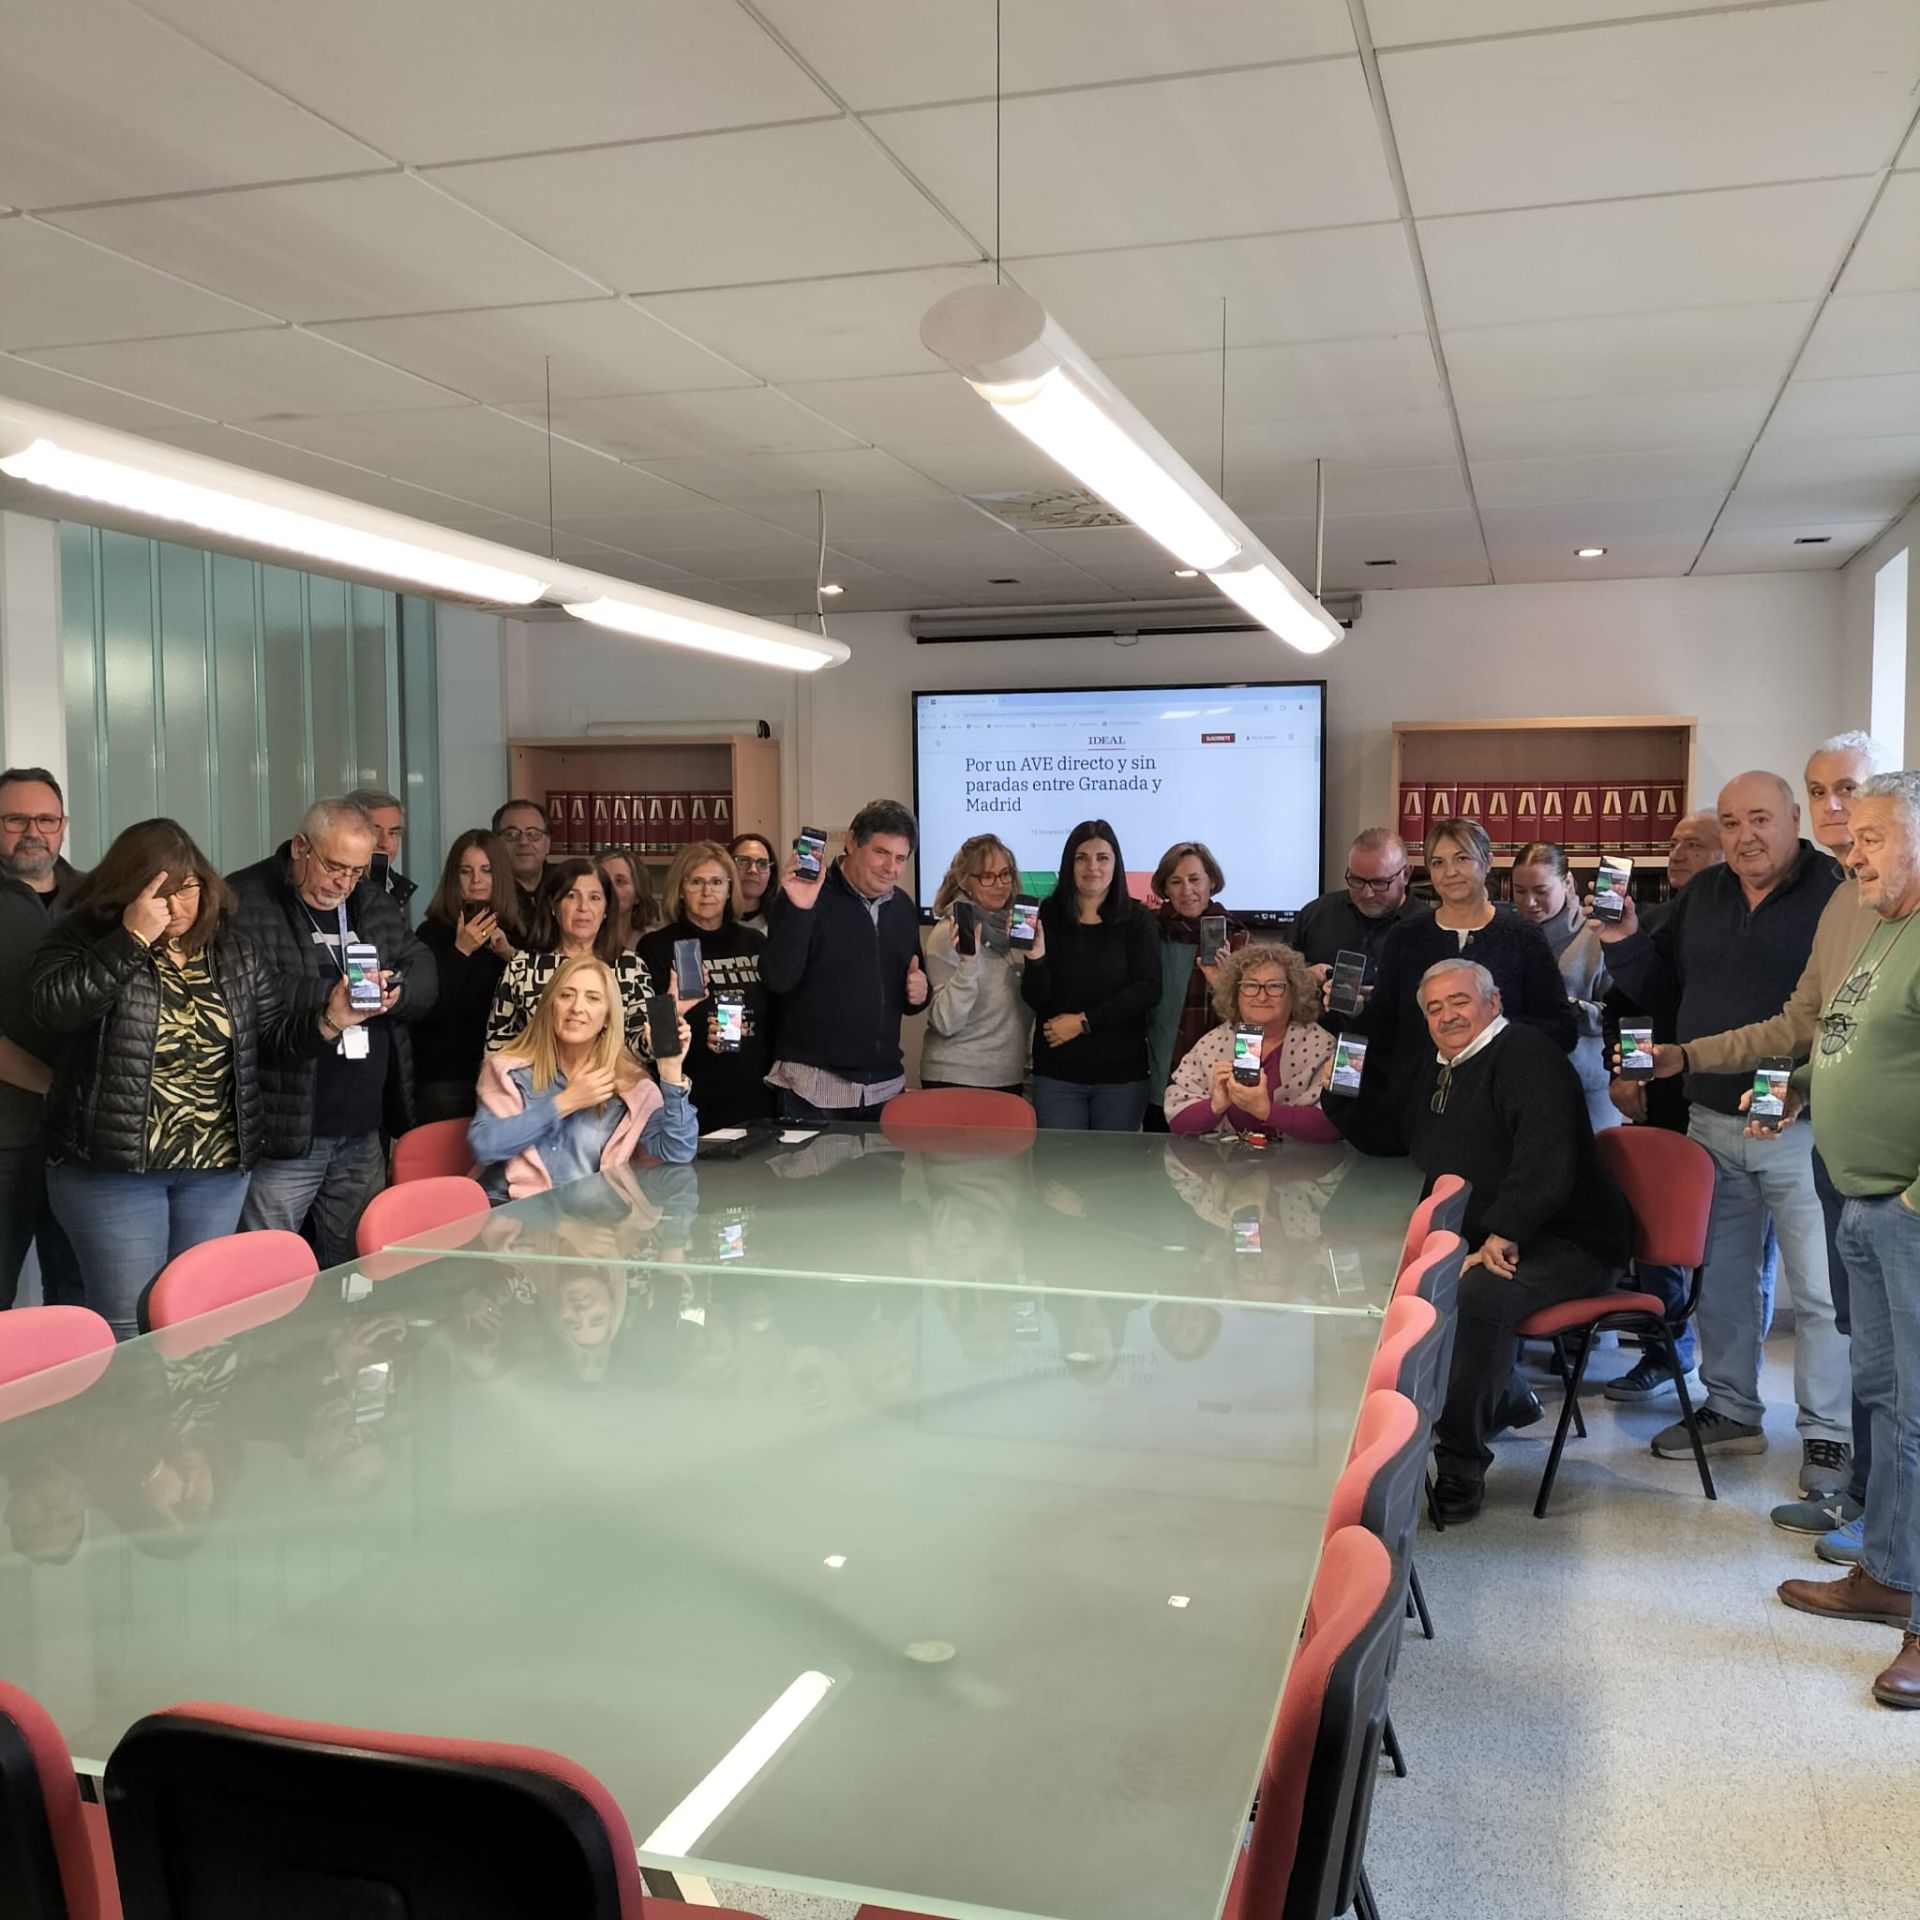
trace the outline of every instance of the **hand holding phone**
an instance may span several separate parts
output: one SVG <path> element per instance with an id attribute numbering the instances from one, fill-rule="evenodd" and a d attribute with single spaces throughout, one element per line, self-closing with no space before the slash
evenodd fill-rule
<path id="1" fill-rule="evenodd" d="M 816 827 L 803 827 L 794 842 L 795 876 L 803 881 L 820 881 L 824 872 L 824 859 L 827 837 L 824 831 Z"/>
<path id="2" fill-rule="evenodd" d="M 1614 923 L 1621 921 L 1626 909 L 1634 863 L 1631 858 L 1608 854 L 1600 859 L 1590 902 L 1590 911 L 1596 920 Z"/>
<path id="3" fill-rule="evenodd" d="M 1362 993 L 1368 963 L 1365 953 L 1352 950 L 1340 950 L 1337 955 L 1326 996 L 1329 1011 L 1347 1016 L 1359 1013 L 1363 1004 Z"/>
<path id="4" fill-rule="evenodd" d="M 1627 1080 L 1650 1080 L 1654 1077 L 1655 1067 L 1653 1031 L 1651 1025 L 1633 1025 L 1623 1024 L 1620 1029 L 1618 1075 Z"/>
<path id="5" fill-rule="evenodd" d="M 682 1004 L 693 1004 L 707 996 L 701 943 L 697 938 L 676 940 L 673 947 L 673 965 L 675 980 L 675 995 Z"/>
<path id="6" fill-rule="evenodd" d="M 1198 963 L 1202 968 L 1217 965 L 1227 945 L 1227 921 L 1225 915 L 1208 915 L 1201 917 Z"/>
<path id="7" fill-rule="evenodd" d="M 710 1022 L 711 1048 L 716 1053 L 738 1053 L 746 1035 L 746 1014 L 743 994 L 732 991 L 719 991 L 714 996 L 714 1007 Z"/>
<path id="8" fill-rule="evenodd" d="M 1016 897 L 1011 906 L 1009 924 L 1009 945 L 1016 950 L 1029 952 L 1034 946 L 1039 914 L 1039 902 L 1037 898 L 1024 894 Z"/>
<path id="9" fill-rule="evenodd" d="M 357 1010 L 376 1011 L 382 1007 L 382 983 L 379 973 L 379 956 L 377 948 L 370 943 L 349 942 L 344 949 L 343 958 L 349 990 L 349 1004 Z"/>
<path id="10" fill-rule="evenodd" d="M 1356 1094 L 1360 1091 L 1368 1041 L 1358 1034 L 1344 1033 L 1337 1040 L 1331 1065 L 1332 1069 L 1327 1091 L 1344 1095 Z"/>
<path id="11" fill-rule="evenodd" d="M 647 1025 L 649 1046 L 656 1062 L 678 1061 L 684 1052 L 683 1030 L 679 1007 L 671 994 L 654 994 L 647 1002 Z"/>
<path id="12" fill-rule="evenodd" d="M 955 930 L 955 947 L 958 954 L 972 957 L 978 951 L 976 914 L 973 902 L 960 897 L 953 902 L 952 910 Z"/>
<path id="13" fill-rule="evenodd" d="M 1748 1109 L 1749 1119 L 1772 1132 L 1778 1132 L 1788 1119 L 1789 1085 L 1793 1062 L 1780 1056 L 1761 1060 L 1755 1071 Z"/>
<path id="14" fill-rule="evenodd" d="M 1233 1038 L 1232 1078 L 1242 1086 L 1253 1087 L 1261 1084 L 1261 1056 L 1262 1032 L 1259 1027 L 1240 1025 L 1235 1028 Z"/>

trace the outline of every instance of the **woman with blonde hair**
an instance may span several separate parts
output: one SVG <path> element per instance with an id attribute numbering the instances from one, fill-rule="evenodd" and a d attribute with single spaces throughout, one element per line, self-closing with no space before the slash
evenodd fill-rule
<path id="1" fill-rule="evenodd" d="M 924 941 L 924 965 L 931 988 L 921 1062 L 922 1086 L 986 1088 L 1018 1094 L 1023 1090 L 1031 1047 L 1033 1015 L 1020 994 L 1026 955 L 1008 944 L 1009 909 L 1019 884 L 1019 869 L 1012 851 L 997 836 L 987 833 L 969 837 L 956 852 L 933 900 L 936 923 Z"/>
<path id="2" fill-rule="evenodd" d="M 697 1147 L 698 1124 L 682 1066 L 689 1033 L 681 1020 L 681 1054 L 657 1060 L 658 1086 L 626 1046 L 618 1012 L 622 997 L 613 970 L 593 954 L 566 957 L 554 973 L 524 1030 L 483 1061 L 469 1143 L 494 1201 L 521 1198 L 625 1164 L 640 1152 L 664 1162 L 690 1163 Z"/>
<path id="3" fill-rule="evenodd" d="M 1319 1109 L 1320 1085 L 1335 1038 L 1319 1025 L 1320 991 L 1302 955 L 1288 946 L 1255 941 L 1224 956 L 1213 984 L 1213 1009 L 1221 1023 L 1202 1035 L 1184 1057 L 1165 1091 L 1164 1109 L 1174 1134 L 1256 1131 L 1314 1141 L 1333 1141 L 1340 1136 Z M 1260 1030 L 1260 1079 L 1251 1086 L 1233 1078 L 1234 1035 L 1241 1026 Z"/>

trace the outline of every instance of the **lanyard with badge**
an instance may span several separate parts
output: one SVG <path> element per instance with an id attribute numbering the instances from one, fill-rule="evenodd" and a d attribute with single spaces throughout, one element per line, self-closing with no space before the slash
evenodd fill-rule
<path id="1" fill-rule="evenodd" d="M 335 1046 L 341 1058 L 350 1061 L 365 1060 L 370 1057 L 370 1040 L 364 1023 L 343 1027 Z M 349 981 L 351 998 L 351 977 L 347 957 L 349 934 L 344 902 L 336 906 L 338 926 L 338 945 L 332 949 L 332 956 L 343 978 Z M 318 919 L 303 900 L 303 909 L 314 924 L 317 944 L 325 947 L 326 943 Z"/>

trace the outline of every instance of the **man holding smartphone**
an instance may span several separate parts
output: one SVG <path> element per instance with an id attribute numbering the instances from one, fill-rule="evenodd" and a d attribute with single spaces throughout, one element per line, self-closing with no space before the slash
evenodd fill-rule
<path id="1" fill-rule="evenodd" d="M 1370 826 L 1357 835 L 1348 851 L 1343 886 L 1321 895 L 1298 912 L 1290 941 L 1301 953 L 1325 990 L 1342 951 L 1364 954 L 1370 976 L 1381 944 L 1394 924 L 1430 911 L 1425 905 L 1409 898 L 1411 863 L 1405 843 L 1391 829 Z M 1334 1031 L 1339 1024 L 1337 1015 L 1324 1022 Z"/>
<path id="2" fill-rule="evenodd" d="M 371 878 L 383 887 L 399 909 L 403 920 L 411 924 L 410 903 L 418 884 L 402 873 L 396 864 L 402 855 L 405 821 L 404 805 L 398 796 L 386 790 L 361 787 L 346 795 L 347 804 L 358 806 L 368 817 L 374 829 L 375 841 Z"/>

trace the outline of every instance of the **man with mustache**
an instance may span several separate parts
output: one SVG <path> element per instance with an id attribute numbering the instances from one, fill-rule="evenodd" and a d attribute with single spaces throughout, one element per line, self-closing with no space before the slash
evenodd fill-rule
<path id="1" fill-rule="evenodd" d="M 5 1021 L 0 1036 L 0 1307 L 12 1306 L 29 1245 L 39 1254 L 43 1298 L 50 1304 L 81 1304 L 79 1269 L 65 1234 L 47 1204 L 42 1130 L 44 1097 L 50 1079 L 48 1062 L 58 1042 L 31 1025 L 27 1008 L 26 975 L 30 959 L 82 876 L 60 856 L 67 824 L 60 786 L 51 771 L 35 767 L 0 772 L 0 1021 Z"/>

